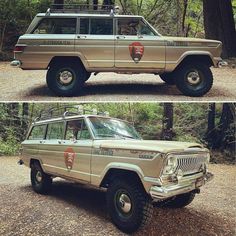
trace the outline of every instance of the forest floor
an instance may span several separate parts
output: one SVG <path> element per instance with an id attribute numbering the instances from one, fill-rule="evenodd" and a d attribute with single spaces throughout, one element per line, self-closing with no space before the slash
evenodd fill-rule
<path id="1" fill-rule="evenodd" d="M 0 207 L 0 235 L 8 236 L 13 235 L 76 235 L 123 235 L 111 222 L 106 213 L 105 193 L 97 190 L 72 183 L 59 179 L 53 185 L 52 192 L 48 195 L 41 195 L 34 193 L 30 185 L 29 170 L 26 166 L 17 166 L 17 157 L 0 157 Z M 236 165 L 210 164 L 209 169 L 215 176 L 212 181 L 202 188 L 202 191 L 188 207 L 181 209 L 169 209 L 155 208 L 154 215 L 151 225 L 147 228 L 135 234 L 138 235 L 177 235 L 181 236 L 190 235 L 210 235 L 236 235 L 236 172 Z"/>
<path id="2" fill-rule="evenodd" d="M 68 98 L 55 96 L 47 87 L 46 82 L 46 71 L 24 71 L 18 68 L 12 68 L 9 64 L 9 62 L 0 62 L 0 101 L 82 101 L 102 101 L 106 102 L 113 101 L 181 101 L 236 101 L 236 69 L 228 68 L 212 69 L 215 78 L 213 87 L 209 93 L 203 97 L 199 98 L 193 98 L 184 96 L 179 92 L 175 86 L 167 85 L 160 80 L 158 76 L 148 74 L 132 75 L 125 75 L 110 73 L 103 73 L 93 76 L 87 81 L 83 90 L 83 95 Z"/>

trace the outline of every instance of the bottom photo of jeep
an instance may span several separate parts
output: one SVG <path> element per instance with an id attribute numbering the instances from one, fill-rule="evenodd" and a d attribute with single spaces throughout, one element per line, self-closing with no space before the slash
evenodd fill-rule
<path id="1" fill-rule="evenodd" d="M 122 231 L 126 233 L 132 233 L 148 224 L 151 220 L 154 206 L 177 208 L 185 207 L 193 201 L 196 194 L 200 193 L 200 188 L 213 178 L 213 174 L 209 173 L 207 168 L 210 158 L 209 150 L 205 148 L 200 144 L 191 142 L 144 140 L 131 123 L 117 118 L 110 117 L 108 112 L 98 112 L 93 109 L 88 111 L 79 106 L 71 108 L 66 107 L 61 115 L 55 108 L 41 113 L 31 124 L 25 139 L 22 143 L 19 163 L 28 166 L 31 170 L 30 177 L 33 190 L 37 193 L 42 194 L 48 193 L 52 187 L 53 179 L 58 177 L 98 188 L 106 191 L 106 199 L 107 211 L 113 223 Z"/>

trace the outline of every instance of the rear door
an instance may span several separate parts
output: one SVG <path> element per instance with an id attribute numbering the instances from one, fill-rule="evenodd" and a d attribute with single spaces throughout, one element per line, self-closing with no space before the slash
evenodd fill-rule
<path id="1" fill-rule="evenodd" d="M 87 62 L 90 68 L 109 68 L 114 67 L 114 46 L 115 38 L 114 34 L 113 17 L 107 17 L 97 17 L 85 18 L 81 17 L 80 20 L 79 34 L 77 34 L 75 44 L 75 48 L 76 52 L 84 58 Z"/>
<path id="2" fill-rule="evenodd" d="M 115 56 L 115 67 L 120 68 L 144 69 L 155 70 L 164 69 L 165 65 L 165 41 L 159 36 L 156 33 L 142 18 L 133 18 L 129 17 L 125 18 L 118 17 L 116 20 L 116 31 Z"/>
<path id="3" fill-rule="evenodd" d="M 39 144 L 39 156 L 42 161 L 43 166 L 46 171 L 52 173 L 53 173 L 57 176 L 63 175 L 62 176 L 66 175 L 67 170 L 66 170 L 64 162 L 64 152 L 63 141 L 65 126 L 65 122 L 63 121 L 59 121 L 61 122 L 57 122 L 49 123 L 47 126 L 47 130 L 46 134 L 45 139 L 41 140 Z"/>
<path id="4" fill-rule="evenodd" d="M 29 135 L 28 136 L 27 141 L 26 139 L 23 143 L 22 141 L 22 153 L 23 157 L 26 157 L 26 160 L 35 159 L 33 158 L 38 159 L 39 155 L 39 151 L 38 150 L 39 146 L 42 142 L 42 140 L 44 140 L 46 129 L 46 124 L 42 125 L 38 125 L 33 127 L 32 128 Z"/>

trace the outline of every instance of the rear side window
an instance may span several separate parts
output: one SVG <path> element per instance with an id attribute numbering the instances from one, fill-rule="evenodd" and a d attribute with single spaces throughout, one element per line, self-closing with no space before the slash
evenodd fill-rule
<path id="1" fill-rule="evenodd" d="M 31 131 L 30 136 L 29 134 L 28 140 L 39 140 L 44 139 L 45 135 L 46 125 L 41 125 L 37 126 L 34 126 Z"/>
<path id="2" fill-rule="evenodd" d="M 44 18 L 39 24 L 33 32 L 33 34 L 76 34 L 76 18 Z"/>
<path id="3" fill-rule="evenodd" d="M 93 35 L 113 35 L 113 19 L 91 19 L 91 30 L 90 34 Z"/>
<path id="4" fill-rule="evenodd" d="M 64 125 L 64 123 L 62 122 L 58 123 L 52 123 L 48 124 L 48 126 L 46 138 L 47 140 L 54 139 L 63 139 Z"/>
<path id="5" fill-rule="evenodd" d="M 101 18 L 80 18 L 80 34 L 100 35 L 113 35 L 113 19 Z"/>

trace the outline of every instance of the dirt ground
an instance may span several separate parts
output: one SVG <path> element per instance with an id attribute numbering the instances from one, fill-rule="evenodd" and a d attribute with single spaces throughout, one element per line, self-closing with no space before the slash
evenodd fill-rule
<path id="1" fill-rule="evenodd" d="M 189 101 L 236 101 L 236 69 L 231 69 L 227 68 L 223 69 L 212 69 L 215 78 L 212 90 L 206 95 L 200 98 L 193 98 L 184 96 L 179 92 L 175 86 L 167 85 L 160 80 L 158 76 L 146 74 L 134 75 L 123 75 L 111 73 L 103 73 L 91 77 L 87 82 L 84 88 L 83 95 L 69 98 L 55 96 L 47 87 L 45 78 L 46 74 L 46 71 L 24 71 L 18 68 L 14 68 L 10 67 L 9 62 L 0 62 L 0 101 L 82 101 L 103 101 L 107 102 L 112 101 Z"/>
<path id="2" fill-rule="evenodd" d="M 58 235 L 123 235 L 110 221 L 106 213 L 105 193 L 94 189 L 85 187 L 59 179 L 53 185 L 52 192 L 48 195 L 41 195 L 37 194 L 31 189 L 29 175 L 29 168 L 16 165 L 18 157 L 0 157 L 0 231 L 0 235 L 8 236 L 13 235 Z M 155 208 L 154 215 L 151 225 L 147 228 L 135 234 L 138 235 L 184 235 L 213 235 L 236 235 L 236 166 L 213 164 L 209 166 L 209 170 L 215 174 L 215 179 L 202 188 L 201 194 L 197 195 L 192 204 L 185 208 L 181 209 L 167 209 Z"/>

